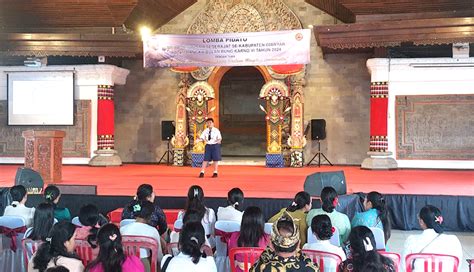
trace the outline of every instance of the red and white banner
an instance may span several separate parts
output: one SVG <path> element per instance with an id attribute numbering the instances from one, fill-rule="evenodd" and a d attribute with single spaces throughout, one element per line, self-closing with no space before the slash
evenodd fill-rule
<path id="1" fill-rule="evenodd" d="M 311 31 L 307 29 L 296 30 L 265 32 L 232 33 L 192 35 L 168 35 L 162 34 L 154 35 L 144 40 L 144 67 L 150 67 L 209 66 L 244 66 L 267 65 L 296 64 L 306 64 L 310 62 L 310 47 Z"/>

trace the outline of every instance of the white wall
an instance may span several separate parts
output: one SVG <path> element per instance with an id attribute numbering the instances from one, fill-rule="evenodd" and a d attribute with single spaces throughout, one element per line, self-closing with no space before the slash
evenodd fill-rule
<path id="1" fill-rule="evenodd" d="M 388 149 L 393 153 L 392 157 L 396 159 L 396 142 L 395 97 L 398 95 L 429 95 L 452 94 L 474 94 L 474 58 L 457 59 L 449 58 L 398 59 L 386 59 L 379 58 L 367 60 L 367 66 L 371 74 L 371 81 L 389 81 L 389 87 L 388 130 Z M 474 169 L 474 161 L 456 160 L 397 160 L 399 168 L 435 168 L 458 169 Z"/>
<path id="2" fill-rule="evenodd" d="M 97 149 L 97 85 L 124 85 L 128 74 L 129 70 L 110 65 L 77 65 L 71 66 L 47 66 L 36 68 L 21 66 L 0 66 L 0 100 L 7 100 L 7 72 L 18 71 L 54 71 L 75 70 L 75 100 L 91 100 L 91 119 L 90 152 L 91 156 L 86 158 L 63 158 L 63 164 L 88 164 L 89 160 L 94 156 L 93 151 Z M 24 157 L 4 157 L 0 159 L 0 163 L 24 163 Z"/>

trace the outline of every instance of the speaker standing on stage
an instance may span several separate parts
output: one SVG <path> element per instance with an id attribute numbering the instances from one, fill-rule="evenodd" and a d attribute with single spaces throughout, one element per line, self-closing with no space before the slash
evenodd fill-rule
<path id="1" fill-rule="evenodd" d="M 206 122 L 207 128 L 202 132 L 200 136 L 197 140 L 198 142 L 202 141 L 206 142 L 205 149 L 204 159 L 199 177 L 202 178 L 204 177 L 204 173 L 207 166 L 210 161 L 214 161 L 214 172 L 212 176 L 215 179 L 218 175 L 218 163 L 221 159 L 221 143 L 222 137 L 219 129 L 214 127 L 214 122 L 212 118 L 208 118 Z"/>

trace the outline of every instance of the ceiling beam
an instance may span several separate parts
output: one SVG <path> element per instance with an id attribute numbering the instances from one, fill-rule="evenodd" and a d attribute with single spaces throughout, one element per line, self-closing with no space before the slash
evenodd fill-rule
<path id="1" fill-rule="evenodd" d="M 139 57 L 142 53 L 142 44 L 141 39 L 138 35 L 124 34 L 96 34 L 74 33 L 0 33 L 0 56 L 35 56 L 39 57 L 46 56 L 97 56 L 120 57 Z"/>
<path id="2" fill-rule="evenodd" d="M 398 21 L 368 22 L 362 23 L 315 26 L 313 30 L 318 44 L 322 48 L 325 53 L 329 52 L 346 51 L 350 49 L 370 48 L 399 46 L 403 43 L 412 43 L 415 45 L 426 45 L 447 44 L 457 42 L 474 42 L 474 17 L 468 17 L 464 18 L 450 18 L 426 19 Z"/>
<path id="3" fill-rule="evenodd" d="M 319 9 L 325 12 L 341 21 L 345 23 L 354 23 L 356 18 L 354 13 L 350 10 L 348 9 L 344 6 L 340 4 L 338 0 L 305 0 L 306 3 L 310 4 Z"/>

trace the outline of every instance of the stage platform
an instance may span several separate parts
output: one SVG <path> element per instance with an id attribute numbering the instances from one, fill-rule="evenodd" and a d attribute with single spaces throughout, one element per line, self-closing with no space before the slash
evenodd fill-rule
<path id="1" fill-rule="evenodd" d="M 154 186 L 156 194 L 160 196 L 181 197 L 185 196 L 189 187 L 194 184 L 202 186 L 207 197 L 225 197 L 229 189 L 236 187 L 242 188 L 246 197 L 260 198 L 276 198 L 285 199 L 292 198 L 296 192 L 303 190 L 303 186 L 306 176 L 316 172 L 335 171 L 343 170 L 347 181 L 348 193 L 378 191 L 384 194 L 439 195 L 468 196 L 474 196 L 474 171 L 464 170 L 423 170 L 403 169 L 388 171 L 363 170 L 356 166 L 323 166 L 319 168 L 315 166 L 299 168 L 267 168 L 263 166 L 236 166 L 224 165 L 219 168 L 219 178 L 209 178 L 212 173 L 212 167 L 209 167 L 205 178 L 198 179 L 199 169 L 188 167 L 177 167 L 161 165 L 126 164 L 120 167 L 63 166 L 63 185 L 97 185 L 98 195 L 123 196 L 133 195 L 138 185 L 142 183 L 149 183 Z M 0 187 L 8 187 L 13 185 L 16 169 L 22 165 L 0 165 Z"/>

